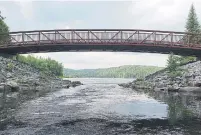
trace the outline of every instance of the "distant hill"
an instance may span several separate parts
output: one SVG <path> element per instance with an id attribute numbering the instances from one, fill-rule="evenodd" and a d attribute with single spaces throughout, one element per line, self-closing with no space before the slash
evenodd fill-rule
<path id="1" fill-rule="evenodd" d="M 77 70 L 69 69 L 65 68 L 64 71 L 64 75 L 65 77 L 82 78 L 86 77 L 86 78 L 90 77 L 105 78 L 141 78 L 153 73 L 164 68 L 161 67 L 151 66 L 130 65 L 124 65 L 126 66 L 114 67 L 109 68 L 91 69 L 87 69 Z"/>

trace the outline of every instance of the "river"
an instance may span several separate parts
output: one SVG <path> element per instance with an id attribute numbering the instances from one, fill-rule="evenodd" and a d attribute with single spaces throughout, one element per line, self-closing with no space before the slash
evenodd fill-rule
<path id="1" fill-rule="evenodd" d="M 4 97 L 1 95 L 0 110 L 0 134 L 5 135 L 150 135 L 154 134 L 163 135 L 197 135 L 201 134 L 201 96 L 197 94 L 192 95 L 173 93 L 174 94 L 166 93 L 140 92 L 127 88 L 122 88 L 116 84 L 132 81 L 131 79 L 85 78 L 72 79 L 70 80 L 79 80 L 86 85 L 84 85 L 73 88 L 57 90 L 47 93 L 43 92 L 13 93 Z"/>

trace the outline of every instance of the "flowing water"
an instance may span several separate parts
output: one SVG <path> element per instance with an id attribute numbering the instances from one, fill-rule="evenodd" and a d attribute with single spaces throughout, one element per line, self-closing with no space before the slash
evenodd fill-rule
<path id="1" fill-rule="evenodd" d="M 201 134 L 201 96 L 197 94 L 191 95 L 172 93 L 174 94 L 163 93 L 140 92 L 127 88 L 120 87 L 116 84 L 132 81 L 131 79 L 123 79 L 93 78 L 89 79 L 85 78 L 71 79 L 72 80 L 79 80 L 86 85 L 79 86 L 75 88 L 57 90 L 48 93 L 42 92 L 13 93 L 5 96 L 1 94 L 0 105 L 0 134 L 5 135 L 141 135 L 150 135 L 154 134 L 165 135 L 197 135 Z"/>

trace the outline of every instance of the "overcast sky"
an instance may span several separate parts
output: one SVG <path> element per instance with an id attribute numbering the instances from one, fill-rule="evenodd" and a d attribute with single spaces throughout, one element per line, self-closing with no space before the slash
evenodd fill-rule
<path id="1" fill-rule="evenodd" d="M 78 2 L 66 1 L 27 1 L 0 1 L 0 8 L 2 15 L 6 17 L 6 22 L 9 26 L 11 31 L 33 30 L 46 29 L 90 28 L 105 29 L 119 28 L 120 29 L 125 28 L 158 30 L 179 31 L 184 31 L 186 20 L 189 10 L 191 4 L 194 3 L 199 20 L 201 16 L 201 0 L 144 0 L 122 1 L 90 1 L 86 2 L 82 1 Z M 166 65 L 167 55 L 158 54 L 136 53 L 103 52 L 75 52 L 77 53 L 69 52 L 61 53 L 39 53 L 34 55 L 49 57 L 63 63 L 64 66 L 68 68 L 80 69 L 87 68 L 98 68 L 111 67 L 123 65 L 147 65 L 164 66 Z"/>

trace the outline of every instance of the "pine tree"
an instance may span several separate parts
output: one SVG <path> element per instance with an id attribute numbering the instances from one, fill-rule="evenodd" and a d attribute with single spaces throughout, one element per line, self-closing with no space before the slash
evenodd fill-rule
<path id="1" fill-rule="evenodd" d="M 188 17 L 186 24 L 186 32 L 197 34 L 200 33 L 200 26 L 197 16 L 193 3 L 192 5 L 189 12 Z"/>
<path id="2" fill-rule="evenodd" d="M 196 12 L 194 5 L 192 4 L 189 12 L 185 28 L 186 28 L 186 32 L 194 34 L 199 34 L 201 33 L 200 26 Z M 194 35 L 191 36 L 187 38 L 189 39 L 185 39 L 185 42 L 190 43 L 196 43 L 195 41 L 199 40 L 197 41 L 199 42 L 201 41 L 201 37 L 198 37 Z M 190 57 L 186 56 L 185 58 L 184 56 L 180 58 L 184 60 L 182 61 L 186 61 L 187 64 L 190 61 L 195 61 L 196 58 L 194 57 Z"/>
<path id="3" fill-rule="evenodd" d="M 201 32 L 200 30 L 200 26 L 197 16 L 193 3 L 192 5 L 189 12 L 186 24 L 186 32 L 194 34 L 199 34 Z M 196 43 L 194 42 L 198 40 L 196 39 L 199 38 L 194 35 L 191 36 L 191 38 L 190 36 L 186 42 L 192 43 Z"/>

